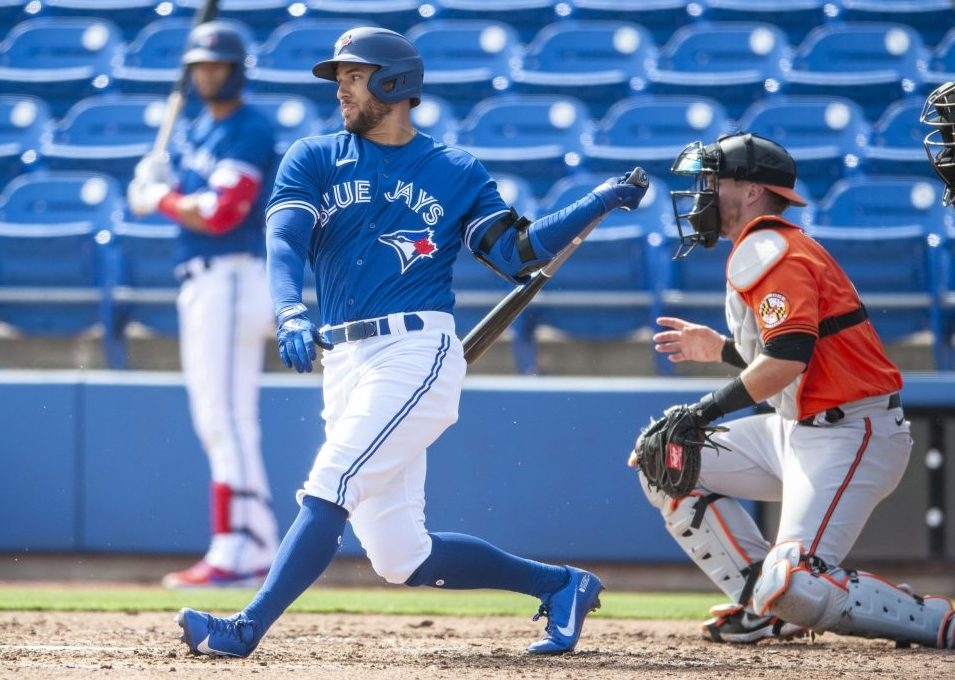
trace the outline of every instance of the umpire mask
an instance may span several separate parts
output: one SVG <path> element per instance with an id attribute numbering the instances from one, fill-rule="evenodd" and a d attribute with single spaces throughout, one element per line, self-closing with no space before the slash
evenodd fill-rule
<path id="1" fill-rule="evenodd" d="M 713 248 L 717 244 L 720 233 L 720 224 L 717 170 L 719 166 L 720 149 L 718 143 L 705 146 L 699 140 L 687 146 L 676 159 L 671 169 L 674 174 L 693 178 L 690 190 L 670 191 L 680 242 L 673 259 L 680 259 L 687 256 L 700 243 L 705 248 Z"/>

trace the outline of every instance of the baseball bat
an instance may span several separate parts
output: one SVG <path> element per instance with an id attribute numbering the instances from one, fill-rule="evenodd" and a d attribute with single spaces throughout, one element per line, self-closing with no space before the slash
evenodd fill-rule
<path id="1" fill-rule="evenodd" d="M 468 365 L 476 361 L 530 303 L 543 286 L 550 281 L 556 272 L 586 238 L 606 217 L 606 213 L 592 221 L 544 267 L 535 272 L 527 283 L 511 291 L 466 335 L 463 341 L 464 356 Z M 638 186 L 647 186 L 648 179 L 645 172 L 639 167 L 631 171 L 625 181 Z"/>
<path id="2" fill-rule="evenodd" d="M 170 141 L 175 124 L 180 115 L 185 103 L 189 74 L 189 65 L 181 64 L 179 75 L 167 99 L 167 103 L 152 151 L 153 154 L 159 155 L 166 152 Z M 206 0 L 205 4 L 197 10 L 192 26 L 194 28 L 203 23 L 213 20 L 218 16 L 219 6 L 219 0 Z"/>

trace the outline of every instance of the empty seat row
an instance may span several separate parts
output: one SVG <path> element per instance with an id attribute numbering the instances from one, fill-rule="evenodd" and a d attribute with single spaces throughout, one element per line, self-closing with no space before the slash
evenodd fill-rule
<path id="1" fill-rule="evenodd" d="M 419 22 L 440 19 L 501 19 L 513 25 L 528 42 L 542 25 L 560 20 L 603 19 L 636 21 L 650 27 L 659 42 L 664 42 L 676 28 L 699 21 L 716 20 L 771 21 L 785 30 L 791 42 L 798 42 L 814 27 L 834 21 L 889 21 L 906 23 L 921 31 L 929 44 L 935 44 L 950 22 L 951 6 L 946 0 L 502 0 L 290 0 L 223 0 L 219 8 L 222 16 L 244 21 L 261 40 L 279 23 L 298 18 L 335 19 L 345 17 L 374 22 L 402 32 Z M 130 39 L 143 23 L 158 16 L 192 17 L 205 0 L 44 0 L 0 0 L 0 18 L 5 26 L 33 16 L 73 16 L 93 14 L 113 20 Z"/>
<path id="2" fill-rule="evenodd" d="M 124 366 L 126 334 L 132 323 L 162 334 L 174 334 L 176 283 L 173 279 L 172 243 L 178 228 L 159 217 L 143 222 L 126 216 L 121 187 L 106 174 L 50 172 L 21 176 L 0 193 L 0 321 L 14 332 L 36 335 L 69 335 L 101 327 L 110 366 Z M 612 213 L 578 249 L 514 328 L 519 370 L 533 370 L 535 328 L 546 324 L 581 339 L 624 338 L 651 326 L 656 315 L 683 315 L 721 328 L 725 259 L 729 244 L 723 240 L 715 250 L 696 249 L 687 260 L 671 260 L 679 236 L 675 227 L 666 182 L 655 178 L 638 211 Z M 877 329 L 888 343 L 922 331 L 934 333 L 938 369 L 951 370 L 955 318 L 955 235 L 952 212 L 941 205 L 938 183 L 910 177 L 876 178 L 859 176 L 838 182 L 814 208 L 815 218 L 805 221 L 798 212 L 786 214 L 826 245 L 855 281 Z M 458 331 L 462 336 L 508 291 L 508 285 L 464 252 L 455 267 Z M 594 175 L 562 179 L 531 211 L 549 212 L 580 197 L 600 179 Z M 511 194 L 521 188 L 509 178 L 501 178 L 502 193 Z"/>
<path id="3" fill-rule="evenodd" d="M 448 20 L 424 21 L 407 31 L 426 61 L 425 90 L 452 101 L 461 116 L 479 100 L 500 92 L 570 94 L 584 98 L 599 116 L 617 99 L 636 93 L 691 94 L 717 97 L 734 117 L 753 102 L 776 93 L 841 95 L 857 100 L 871 117 L 890 99 L 925 91 L 955 75 L 955 29 L 932 51 L 915 28 L 899 23 L 852 22 L 819 26 L 795 47 L 777 25 L 761 22 L 701 22 L 678 29 L 666 43 L 658 44 L 647 27 L 631 21 L 570 20 L 543 25 L 528 44 L 523 43 L 514 27 L 499 20 Z M 35 93 L 47 99 L 56 115 L 62 115 L 71 103 L 84 96 L 110 90 L 164 95 L 177 76 L 179 59 L 191 22 L 186 18 L 162 18 L 149 23 L 128 43 L 111 22 L 90 17 L 52 17 L 26 20 L 13 26 L 0 46 L 0 91 Z M 293 19 L 275 27 L 263 42 L 253 42 L 249 60 L 249 84 L 255 91 L 305 95 L 315 101 L 325 118 L 336 110 L 335 84 L 314 79 L 310 71 L 312 65 L 327 56 L 336 37 L 355 23 L 353 19 L 326 20 Z"/>
<path id="4" fill-rule="evenodd" d="M 873 174 L 917 174 L 935 176 L 921 143 L 926 131 L 919 121 L 923 98 L 915 96 L 891 102 L 872 126 L 857 103 L 842 97 L 778 95 L 752 104 L 736 122 L 717 100 L 703 97 L 638 95 L 617 101 L 601 119 L 593 119 L 584 101 L 570 97 L 510 94 L 490 97 L 478 103 L 465 119 L 458 119 L 449 102 L 427 95 L 411 113 L 416 128 L 440 140 L 470 150 L 494 172 L 521 175 L 531 183 L 535 195 L 542 196 L 559 178 L 585 170 L 609 175 L 622 174 L 638 163 L 654 175 L 667 176 L 671 163 L 685 145 L 694 140 L 713 141 L 721 134 L 740 129 L 771 137 L 790 149 L 809 194 L 819 199 L 835 181 L 858 172 Z M 4 159 L 0 186 L 22 172 L 40 169 L 102 171 L 128 183 L 136 163 L 152 147 L 167 101 L 160 96 L 111 94 L 89 97 L 78 102 L 60 119 L 53 119 L 43 99 L 20 95 L 0 95 L 0 158 Z M 277 131 L 276 156 L 280 156 L 296 138 L 340 129 L 340 119 L 322 120 L 313 101 L 301 96 L 253 93 L 246 98 L 270 117 Z M 181 120 L 178 135 L 188 122 Z"/>

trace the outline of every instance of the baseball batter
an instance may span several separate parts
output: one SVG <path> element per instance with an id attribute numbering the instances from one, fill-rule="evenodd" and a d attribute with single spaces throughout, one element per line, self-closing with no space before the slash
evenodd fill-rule
<path id="1" fill-rule="evenodd" d="M 190 568 L 167 575 L 163 580 L 165 587 L 228 586 L 261 585 L 278 545 L 277 525 L 271 508 L 271 493 L 261 455 L 258 410 L 258 386 L 267 338 L 274 326 L 271 318 L 264 259 L 264 187 L 274 167 L 274 133 L 267 118 L 242 102 L 245 50 L 240 34 L 223 22 L 204 23 L 191 32 L 183 59 L 190 67 L 192 85 L 205 102 L 205 108 L 190 129 L 186 146 L 174 169 L 167 157 L 151 155 L 141 161 L 127 192 L 130 209 L 140 215 L 158 211 L 181 224 L 175 272 L 182 285 L 177 301 L 181 361 L 194 425 L 211 468 L 211 543 L 204 557 Z"/>
<path id="2" fill-rule="evenodd" d="M 455 420 L 466 366 L 453 321 L 452 266 L 462 244 L 506 278 L 518 282 L 545 263 L 595 218 L 616 207 L 636 208 L 647 188 L 612 179 L 567 208 L 529 224 L 507 208 L 483 165 L 469 154 L 442 144 L 412 128 L 409 110 L 420 101 L 424 69 L 415 47 L 400 34 L 380 28 L 356 28 L 340 36 L 331 58 L 314 66 L 316 77 L 335 81 L 345 132 L 298 140 L 282 160 L 267 212 L 268 270 L 282 360 L 300 372 L 312 371 L 317 342 L 322 348 L 325 439 L 298 499 L 302 509 L 283 541 L 264 586 L 245 609 L 227 620 L 185 608 L 177 617 L 187 646 L 198 654 L 246 657 L 278 617 L 325 570 L 336 550 L 348 519 L 377 573 L 391 583 L 454 589 L 495 588 L 524 593 L 542 599 L 537 617 L 548 617 L 544 637 L 528 647 L 534 654 L 557 654 L 574 650 L 587 612 L 599 606 L 600 580 L 588 571 L 519 558 L 470 535 L 428 532 L 424 514 L 427 447 Z M 302 302 L 303 267 L 307 263 L 316 273 L 320 327 L 315 329 Z"/>
<path id="3" fill-rule="evenodd" d="M 896 487 L 908 463 L 912 442 L 900 399 L 901 375 L 888 358 L 851 281 L 819 243 L 779 215 L 790 205 L 806 204 L 794 190 L 796 167 L 788 152 L 769 139 L 741 132 L 705 146 L 696 141 L 675 160 L 674 173 L 695 178 L 693 190 L 671 192 L 684 247 L 712 247 L 721 235 L 734 243 L 727 264 L 726 315 L 732 338 L 725 338 L 712 329 L 675 318 L 658 319 L 666 329 L 654 335 L 655 348 L 674 361 L 726 362 L 742 369 L 740 376 L 690 407 L 703 424 L 766 400 L 776 411 L 723 422 L 729 430 L 712 434 L 718 450 L 704 448 L 698 486 L 688 497 L 674 499 L 648 487 L 644 473 L 638 476 L 651 502 L 662 511 L 668 532 L 733 603 L 714 608 L 703 634 L 717 642 L 755 642 L 764 638 L 787 638 L 813 631 L 882 638 L 942 648 L 955 647 L 955 616 L 948 598 L 919 596 L 874 575 L 841 566 L 875 506 Z M 780 502 L 779 533 L 769 541 L 737 499 Z"/>

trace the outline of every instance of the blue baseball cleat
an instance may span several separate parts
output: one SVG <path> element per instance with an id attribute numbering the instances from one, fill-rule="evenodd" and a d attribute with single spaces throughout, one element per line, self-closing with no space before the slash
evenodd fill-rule
<path id="1" fill-rule="evenodd" d="M 185 608 L 178 612 L 175 618 L 176 623 L 184 630 L 181 640 L 187 644 L 191 652 L 210 656 L 237 657 L 246 658 L 257 646 L 260 636 L 256 634 L 254 623 L 241 613 L 228 618 L 219 618 L 203 612 Z"/>
<path id="2" fill-rule="evenodd" d="M 603 588 L 601 581 L 592 573 L 572 567 L 566 566 L 570 573 L 570 580 L 564 587 L 543 599 L 538 613 L 532 619 L 536 621 L 542 616 L 549 618 L 545 631 L 545 637 L 529 646 L 527 651 L 532 654 L 561 654 L 573 651 L 579 638 L 584 620 L 589 612 L 598 609 L 600 605 L 599 595 Z"/>

